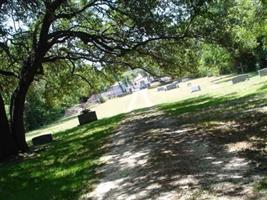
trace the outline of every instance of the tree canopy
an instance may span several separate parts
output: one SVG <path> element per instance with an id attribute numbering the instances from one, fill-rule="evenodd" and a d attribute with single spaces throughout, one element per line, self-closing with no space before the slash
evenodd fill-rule
<path id="1" fill-rule="evenodd" d="M 95 92 L 99 91 L 107 84 L 111 84 L 114 79 L 115 75 L 129 69 L 142 68 L 154 74 L 168 74 L 172 76 L 192 76 L 207 75 L 206 69 L 217 68 L 214 72 L 219 73 L 228 72 L 236 68 L 249 71 L 258 67 L 266 67 L 266 39 L 267 35 L 266 20 L 266 2 L 258 0 L 239 0 L 235 1 L 209 0 L 141 0 L 78 0 L 31 0 L 27 1 L 21 0 L 11 1 L 0 1 L 0 58 L 1 62 L 0 71 L 0 115 L 5 116 L 0 119 L 1 127 L 5 127 L 0 136 L 8 145 L 2 147 L 0 151 L 0 158 L 28 149 L 25 139 L 24 117 L 25 105 L 29 107 L 31 99 L 35 99 L 48 105 L 62 105 L 74 100 L 68 98 L 68 94 L 82 95 L 88 91 Z M 9 118 L 5 111 L 5 104 L 9 104 Z M 66 97 L 58 101 L 57 97 Z"/>

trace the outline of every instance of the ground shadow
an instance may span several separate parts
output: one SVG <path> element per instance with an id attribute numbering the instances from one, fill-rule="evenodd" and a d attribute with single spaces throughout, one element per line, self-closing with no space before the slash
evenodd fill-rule
<path id="1" fill-rule="evenodd" d="M 229 96 L 215 98 L 204 96 L 183 101 L 178 103 L 161 105 L 161 113 L 153 108 L 140 112 L 133 112 L 120 128 L 116 134 L 112 135 L 112 142 L 109 148 L 113 149 L 109 154 L 110 158 L 102 169 L 103 178 L 97 190 L 101 191 L 101 186 L 114 185 L 108 190 L 102 191 L 100 195 L 94 194 L 93 199 L 159 199 L 163 198 L 174 199 L 215 199 L 221 197 L 228 199 L 264 199 L 260 191 L 254 191 L 254 185 L 258 182 L 258 190 L 264 190 L 266 185 L 263 179 L 267 171 L 266 146 L 267 114 L 261 110 L 267 105 L 267 101 L 260 96 L 252 95 L 240 98 Z"/>
<path id="2" fill-rule="evenodd" d="M 211 81 L 212 83 L 217 84 L 224 83 L 232 80 L 234 76 L 235 77 L 236 76 L 232 74 L 231 75 L 227 75 L 225 76 L 219 77 Z"/>

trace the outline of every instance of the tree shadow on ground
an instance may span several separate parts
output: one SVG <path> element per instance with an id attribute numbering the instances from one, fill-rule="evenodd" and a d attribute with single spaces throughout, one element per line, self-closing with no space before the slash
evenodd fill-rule
<path id="1" fill-rule="evenodd" d="M 111 134 L 114 128 L 123 117 L 123 115 L 119 115 L 114 117 L 97 121 L 87 125 L 77 127 L 54 135 L 54 142 L 48 145 L 32 148 L 32 154 L 22 161 L 5 163 L 0 165 L 0 199 L 16 200 L 45 199 L 78 199 L 81 194 L 82 193 L 91 189 L 96 182 L 97 175 L 96 172 L 96 168 L 100 166 L 99 158 L 105 151 L 104 146 L 107 136 Z"/>
<path id="2" fill-rule="evenodd" d="M 160 109 L 164 114 L 152 108 L 144 112 L 133 112 L 123 124 L 115 135 L 111 135 L 113 141 L 109 148 L 113 149 L 109 154 L 110 158 L 102 169 L 103 176 L 102 185 L 110 183 L 115 185 L 95 199 L 158 199 L 162 198 L 175 199 L 214 199 L 218 198 L 235 199 L 265 199 L 261 191 L 256 191 L 254 185 L 258 183 L 258 190 L 264 190 L 267 183 L 261 180 L 266 175 L 267 169 L 266 149 L 267 135 L 267 112 L 263 111 L 267 103 L 262 96 L 252 95 L 240 98 L 229 96 L 214 98 L 206 96 L 190 99 L 179 103 L 162 105 Z"/>
<path id="3" fill-rule="evenodd" d="M 217 78 L 211 81 L 212 83 L 217 84 L 224 83 L 232 80 L 234 76 L 235 77 L 236 76 L 232 74 L 230 75 L 228 75 Z"/>
<path id="4" fill-rule="evenodd" d="M 220 77 L 216 79 L 211 81 L 212 83 L 217 84 L 225 83 L 231 81 L 232 81 L 233 78 L 239 75 L 242 75 L 240 74 L 230 74 L 232 75 L 228 75 L 221 77 Z M 255 71 L 254 73 L 250 73 L 246 74 L 248 75 L 249 79 L 254 77 L 258 75 Z"/>

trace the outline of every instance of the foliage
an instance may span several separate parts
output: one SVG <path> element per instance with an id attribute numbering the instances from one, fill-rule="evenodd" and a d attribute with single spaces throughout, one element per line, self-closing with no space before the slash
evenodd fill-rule
<path id="1" fill-rule="evenodd" d="M 209 74 L 225 73 L 231 70 L 232 65 L 236 66 L 236 71 L 241 72 L 253 71 L 267 65 L 266 54 L 266 15 L 264 2 L 257 0 L 222 1 L 199 0 L 133 1 L 104 1 L 100 0 L 76 1 L 57 0 L 49 1 L 1 1 L 0 6 L 0 59 L 3 64 L 0 68 L 1 94 L 11 106 L 10 129 L 22 151 L 27 151 L 27 143 L 23 140 L 24 132 L 23 113 L 25 100 L 30 87 L 35 82 L 41 79 L 46 79 L 44 94 L 45 101 L 41 100 L 35 102 L 44 102 L 51 107 L 63 108 L 82 96 L 93 94 L 105 89 L 114 82 L 118 82 L 123 73 L 129 69 L 141 68 L 157 76 L 168 75 L 173 77 L 194 76 Z M 202 47 L 202 43 L 215 46 L 209 46 L 213 52 Z M 81 80 L 88 86 L 81 86 Z"/>
<path id="2" fill-rule="evenodd" d="M 33 130 L 50 123 L 58 119 L 63 116 L 64 112 L 64 108 L 52 108 L 47 104 L 46 103 L 44 97 L 41 92 L 34 91 L 30 91 L 27 98 L 25 112 L 25 119 L 24 117 L 25 123 L 25 127 L 27 131 Z"/>
<path id="3" fill-rule="evenodd" d="M 226 49 L 232 58 L 234 66 L 238 72 L 243 72 L 254 71 L 258 68 L 262 68 L 266 66 L 266 51 L 263 44 L 265 40 L 264 38 L 267 32 L 262 31 L 266 25 L 265 18 L 266 14 L 260 1 L 248 0 L 239 0 L 237 1 L 214 1 L 206 15 L 210 17 L 201 16 L 197 17 L 193 31 L 196 34 L 201 34 L 200 38 L 202 42 L 210 44 L 216 44 Z"/>
<path id="4" fill-rule="evenodd" d="M 5 59 L 4 66 L 0 68 L 0 74 L 15 82 L 14 88 L 10 88 L 8 94 L 10 102 L 10 129 L 18 149 L 24 152 L 28 149 L 25 139 L 25 129 L 23 120 L 26 97 L 31 85 L 40 78 L 58 75 L 59 79 L 51 78 L 52 88 L 47 82 L 45 93 L 47 104 L 62 104 L 49 96 L 61 91 L 56 89 L 63 85 L 62 79 L 66 85 L 72 89 L 72 84 L 70 78 L 79 77 L 86 82 L 96 92 L 97 88 L 85 77 L 79 71 L 86 66 L 96 71 L 100 71 L 104 74 L 111 74 L 114 80 L 118 81 L 118 75 L 122 74 L 118 68 L 117 59 L 126 55 L 130 52 L 135 51 L 151 42 L 158 40 L 181 40 L 191 19 L 207 8 L 207 4 L 204 0 L 180 1 L 169 0 L 164 2 L 147 0 L 143 1 L 105 1 L 99 0 L 77 1 L 56 0 L 50 1 L 1 1 L 0 6 L 0 51 L 1 59 Z M 63 67 L 72 66 L 71 75 L 66 77 L 66 68 L 54 67 L 60 63 Z"/>
<path id="5" fill-rule="evenodd" d="M 200 76 L 215 76 L 224 74 L 228 74 L 232 72 L 233 72 L 232 59 L 231 55 L 225 49 L 215 45 L 203 44 L 201 47 L 201 52 L 198 70 Z"/>
<path id="6" fill-rule="evenodd" d="M 96 169 L 101 166 L 99 159 L 107 149 L 105 149 L 106 140 L 124 117 L 122 114 L 111 118 L 100 120 L 89 125 L 80 126 L 73 129 L 55 134 L 54 137 L 55 141 L 47 146 L 37 148 L 34 155 L 29 157 L 22 161 L 5 163 L 0 165 L 0 199 L 60 199 L 79 199 L 80 195 L 91 190 L 93 185 L 97 183 L 99 176 Z M 236 93 L 230 95 L 222 96 L 215 95 L 209 96 L 201 96 L 197 98 L 192 98 L 182 101 L 160 105 L 159 108 L 173 117 L 180 117 L 179 120 L 175 120 L 176 124 L 195 126 L 201 123 L 210 125 L 215 122 L 218 124 L 218 131 L 212 135 L 212 139 L 219 137 L 221 143 L 217 145 L 217 148 L 223 146 L 224 150 L 226 145 L 234 142 L 250 140 L 255 145 L 252 150 L 241 151 L 241 156 L 246 158 L 252 160 L 251 164 L 261 163 L 263 167 L 266 166 L 264 150 L 259 149 L 266 146 L 266 134 L 264 134 L 266 123 L 266 114 L 259 112 L 254 108 L 261 108 L 266 106 L 266 82 L 262 80 L 256 84 L 253 80 L 249 80 L 250 85 L 263 90 L 259 90 L 248 88 L 248 94 L 244 97 L 239 97 L 243 95 L 243 89 L 247 86 L 241 84 L 241 89 L 235 89 Z M 232 129 L 227 127 L 227 131 L 221 132 L 223 123 L 237 122 L 237 118 L 241 125 L 240 129 Z M 202 131 L 203 134 L 197 134 L 196 136 L 206 141 L 202 136 L 210 133 L 210 128 L 206 126 L 196 131 Z M 266 191 L 266 179 L 264 179 L 257 189 Z M 252 113 L 261 117 L 250 120 Z M 256 170 L 264 170 L 264 168 L 253 168 Z M 219 82 L 226 77 L 219 77 Z M 244 113 L 249 118 L 242 118 Z M 209 184 L 216 184 L 217 180 Z M 189 140 L 193 134 L 190 132 Z M 248 124 L 247 129 L 243 128 Z M 227 113 L 222 115 L 223 111 Z M 180 136 L 184 136 L 183 132 Z M 255 140 L 252 138 L 260 138 Z M 242 181 L 245 179 L 238 179 Z"/>

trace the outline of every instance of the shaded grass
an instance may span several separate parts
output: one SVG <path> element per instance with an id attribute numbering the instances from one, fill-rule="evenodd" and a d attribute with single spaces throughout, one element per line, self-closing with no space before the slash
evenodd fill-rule
<path id="1" fill-rule="evenodd" d="M 267 132 L 267 113 L 266 109 L 267 105 L 267 84 L 265 84 L 256 91 L 252 91 L 248 94 L 240 97 L 240 93 L 234 93 L 224 96 L 211 96 L 205 95 L 174 103 L 164 104 L 160 105 L 159 108 L 168 115 L 172 116 L 177 118 L 177 125 L 188 125 L 211 135 L 211 141 L 219 146 L 223 146 L 229 144 L 236 144 L 239 142 L 246 142 L 252 144 L 251 148 L 238 152 L 239 156 L 245 158 L 251 162 L 252 171 L 248 175 L 259 175 L 263 179 L 255 184 L 255 190 L 262 193 L 267 194 L 267 137 L 266 130 Z M 230 124 L 235 124 L 237 128 L 225 129 Z"/>
<path id="2" fill-rule="evenodd" d="M 251 91 L 242 95 L 242 90 L 234 92 L 224 95 L 211 95 L 207 94 L 172 103 L 168 103 L 159 105 L 159 108 L 165 112 L 170 115 L 176 115 L 176 116 L 181 114 L 194 112 L 201 111 L 205 111 L 205 109 L 210 108 L 208 109 L 215 108 L 215 109 L 219 106 L 224 108 L 219 111 L 225 111 L 233 108 L 236 110 L 238 109 L 239 111 L 251 108 L 267 106 L 267 95 L 266 97 L 267 89 L 267 84 L 261 84 L 261 87 L 255 91 Z"/>
<path id="3" fill-rule="evenodd" d="M 267 77 L 262 77 L 256 76 L 252 73 L 248 74 L 251 78 L 247 81 L 238 84 L 232 85 L 231 80 L 235 75 L 231 74 L 226 76 L 213 77 L 190 80 L 191 84 L 197 84 L 201 86 L 202 91 L 194 93 L 191 93 L 190 88 L 185 85 L 188 83 L 181 83 L 179 88 L 162 93 L 157 91 L 156 89 L 147 90 L 147 94 L 153 105 L 157 105 L 168 102 L 174 102 L 183 100 L 202 95 L 211 96 L 213 97 L 218 96 L 223 96 L 235 93 L 239 96 L 242 95 L 246 95 L 251 93 L 251 91 L 256 91 L 266 83 Z M 97 105 L 93 108 L 97 113 L 99 119 L 116 115 L 122 113 L 127 113 L 129 104 L 134 96 L 128 94 L 127 96 L 119 98 L 112 99 L 102 104 Z M 34 131 L 27 133 L 27 139 L 29 140 L 33 137 L 41 134 L 48 133 L 54 133 L 60 131 L 66 130 L 77 126 L 78 122 L 77 118 L 69 118 L 65 120 L 62 119 L 57 122 Z M 147 106 L 143 98 L 139 98 L 134 106 L 135 109 L 142 108 Z"/>
<path id="4" fill-rule="evenodd" d="M 54 142 L 48 145 L 38 149 L 34 149 L 32 155 L 21 161 L 10 162 L 0 165 L 0 199 L 16 200 L 25 199 L 77 199 L 81 194 L 90 191 L 97 180 L 97 175 L 95 169 L 101 164 L 99 161 L 100 156 L 105 152 L 104 146 L 108 137 L 112 132 L 112 131 L 122 119 L 124 115 L 120 115 L 102 120 L 86 125 L 77 127 L 54 135 Z"/>
<path id="5" fill-rule="evenodd" d="M 114 117 L 101 120 L 87 125 L 74 128 L 54 135 L 55 141 L 51 144 L 47 145 L 40 149 L 35 149 L 31 157 L 26 158 L 23 162 L 11 162 L 0 166 L 0 199 L 76 199 L 82 194 L 90 190 L 97 181 L 98 176 L 94 170 L 101 165 L 99 158 L 105 151 L 104 145 L 112 130 L 123 117 L 123 115 L 119 115 Z M 249 125 L 258 120 L 250 113 L 243 117 L 243 113 L 251 109 L 259 108 L 267 105 L 267 101 L 265 94 L 267 90 L 267 84 L 263 84 L 255 81 L 258 86 L 254 86 L 253 91 L 244 90 L 250 82 L 243 83 L 233 86 L 230 94 L 217 96 L 212 93 L 188 99 L 174 103 L 160 105 L 159 108 L 168 115 L 179 117 L 179 124 L 189 124 L 206 123 L 208 127 L 204 127 L 205 131 L 209 128 L 213 128 L 217 123 L 229 120 L 239 120 L 241 125 L 240 117 L 247 119 L 242 121 Z M 247 133 L 237 130 L 240 134 L 222 139 L 221 142 L 232 142 L 249 137 L 251 133 Z M 266 178 L 265 181 L 260 182 L 257 187 L 260 190 L 266 190 Z M 257 157 L 258 153 L 248 152 L 244 156 L 250 155 L 251 159 Z M 264 124 L 257 124 L 253 129 L 257 130 L 264 126 Z M 143 112 L 148 109 L 139 109 L 138 112 Z M 264 156 L 258 156 L 260 160 Z M 262 123 L 267 118 L 263 118 Z M 254 88 L 258 88 L 255 92 Z M 215 125 L 211 122 L 216 122 Z"/>

